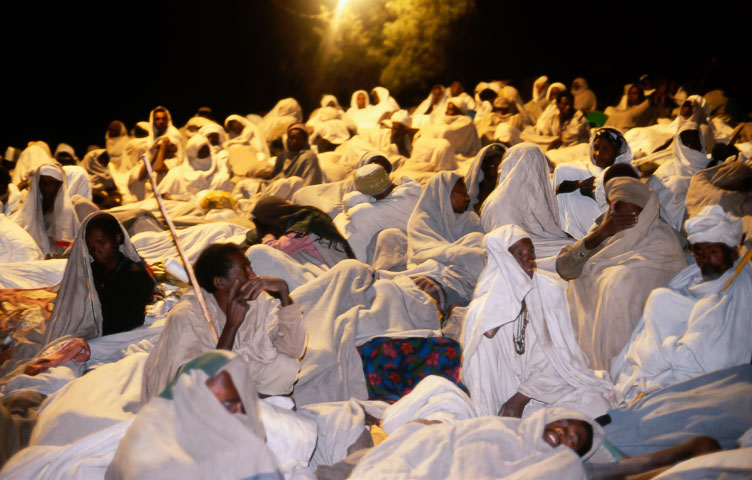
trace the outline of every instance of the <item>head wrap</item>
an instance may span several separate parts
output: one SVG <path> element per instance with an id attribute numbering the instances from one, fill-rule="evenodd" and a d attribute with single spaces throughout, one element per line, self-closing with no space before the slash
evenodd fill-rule
<path id="1" fill-rule="evenodd" d="M 385 169 L 380 165 L 375 163 L 366 165 L 357 169 L 354 175 L 354 179 L 356 187 L 360 192 L 369 195 L 377 195 L 387 190 L 391 185 L 391 181 Z"/>
<path id="2" fill-rule="evenodd" d="M 64 182 L 64 174 L 61 168 L 59 168 L 55 165 L 49 164 L 47 165 L 43 165 L 39 168 L 38 173 L 41 176 L 46 176 L 51 177 L 59 181 Z"/>
<path id="3" fill-rule="evenodd" d="M 740 246 L 742 239 L 743 226 L 740 218 L 725 212 L 720 205 L 709 205 L 704 207 L 700 213 L 685 222 L 685 229 L 687 233 L 688 240 L 691 244 L 702 243 L 723 243 L 733 248 Z"/>
<path id="4" fill-rule="evenodd" d="M 463 114 L 467 114 L 469 107 L 468 96 L 464 96 L 460 95 L 461 96 L 451 97 L 448 102 L 457 107 Z"/>
<path id="5" fill-rule="evenodd" d="M 651 188 L 637 179 L 630 177 L 617 177 L 610 180 L 605 186 L 606 196 L 609 202 L 621 201 L 639 206 L 644 209 L 648 202 L 652 193 Z"/>
<path id="6" fill-rule="evenodd" d="M 409 128 L 411 127 L 412 121 L 410 116 L 406 110 L 402 109 L 393 113 L 391 117 L 391 124 L 399 123 Z"/>

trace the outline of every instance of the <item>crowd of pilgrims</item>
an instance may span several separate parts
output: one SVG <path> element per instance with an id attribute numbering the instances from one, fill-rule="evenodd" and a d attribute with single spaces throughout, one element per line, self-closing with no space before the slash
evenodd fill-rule
<path id="1" fill-rule="evenodd" d="M 603 109 L 582 77 L 569 88 L 544 76 L 536 80 L 527 104 L 515 87 L 500 81 L 481 82 L 469 94 L 460 82 L 434 87 L 418 107 L 402 108 L 385 87 L 354 91 L 347 109 L 331 94 L 306 119 L 296 99 L 282 99 L 266 115 L 230 115 L 220 124 L 204 106 L 179 129 L 162 105 L 131 128 L 115 120 L 106 129 L 103 147 L 92 145 L 82 157 L 64 142 L 52 149 L 42 140 L 6 150 L 0 170 L 0 426 L 0 478 L 585 478 L 621 478 L 632 473 L 680 479 L 714 467 L 750 475 L 752 452 L 752 269 L 745 258 L 752 232 L 752 128 L 728 115 L 723 91 L 694 94 L 643 78 L 626 86 L 620 104 Z M 154 194 L 157 189 L 200 288 L 192 287 Z"/>

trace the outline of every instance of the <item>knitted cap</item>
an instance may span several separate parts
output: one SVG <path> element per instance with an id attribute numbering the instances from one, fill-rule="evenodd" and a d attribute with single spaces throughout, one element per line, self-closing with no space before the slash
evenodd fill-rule
<path id="1" fill-rule="evenodd" d="M 354 179 L 357 190 L 368 195 L 377 195 L 387 190 L 391 185 L 391 181 L 385 169 L 380 164 L 369 164 L 357 169 L 354 174 Z"/>

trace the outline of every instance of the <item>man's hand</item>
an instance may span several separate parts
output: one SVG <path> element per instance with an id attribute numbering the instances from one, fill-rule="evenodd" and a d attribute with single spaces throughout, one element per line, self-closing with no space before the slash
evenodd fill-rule
<path id="1" fill-rule="evenodd" d="M 580 194 L 594 199 L 595 183 L 595 177 L 591 177 L 584 180 L 579 181 L 578 184 L 580 190 Z"/>
<path id="2" fill-rule="evenodd" d="M 556 195 L 574 192 L 576 190 L 579 188 L 579 181 L 573 180 L 564 180 L 557 186 L 555 191 Z"/>
<path id="3" fill-rule="evenodd" d="M 603 234 L 607 238 L 614 235 L 620 231 L 634 227 L 638 222 L 638 214 L 633 212 L 625 213 L 614 213 L 610 208 L 605 215 L 603 223 L 598 228 Z"/>
<path id="4" fill-rule="evenodd" d="M 499 411 L 498 415 L 504 417 L 512 417 L 521 418 L 521 416 L 525 407 L 530 400 L 530 398 L 518 392 L 517 392 L 504 403 Z"/>
<path id="5" fill-rule="evenodd" d="M 248 290 L 248 295 L 247 300 L 255 300 L 262 291 L 266 291 L 275 294 L 279 297 L 282 306 L 286 306 L 293 303 L 289 295 L 289 288 L 286 282 L 282 279 L 278 278 L 257 276 L 249 280 L 246 284 L 249 285 Z"/>

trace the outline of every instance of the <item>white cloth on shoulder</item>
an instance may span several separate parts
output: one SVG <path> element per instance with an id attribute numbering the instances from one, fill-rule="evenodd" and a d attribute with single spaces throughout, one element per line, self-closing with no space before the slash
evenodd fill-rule
<path id="1" fill-rule="evenodd" d="M 486 236 L 488 263 L 480 278 L 465 318 L 462 334 L 462 378 L 480 415 L 496 415 L 507 400 L 519 391 L 533 400 L 526 406 L 524 416 L 545 405 L 565 406 L 596 417 L 605 413 L 615 404 L 610 382 L 596 376 L 588 367 L 587 359 L 577 346 L 570 318 L 563 282 L 551 274 L 538 271 L 530 278 L 507 249 L 519 240 L 530 237 L 526 232 L 513 225 L 507 225 L 493 231 Z M 523 354 L 516 351 L 515 341 L 522 331 Z M 500 326 L 491 339 L 483 334 Z M 521 323 L 528 318 L 529 322 L 526 327 Z"/>
<path id="2" fill-rule="evenodd" d="M 169 194 L 173 196 L 183 195 L 189 198 L 203 190 L 217 190 L 230 191 L 232 186 L 230 182 L 230 174 L 226 162 L 222 161 L 212 150 L 208 139 L 203 134 L 196 134 L 188 142 L 186 148 L 186 161 L 180 165 L 169 170 L 158 186 L 159 194 Z M 204 158 L 199 157 L 199 151 L 206 146 L 209 154 Z"/>

